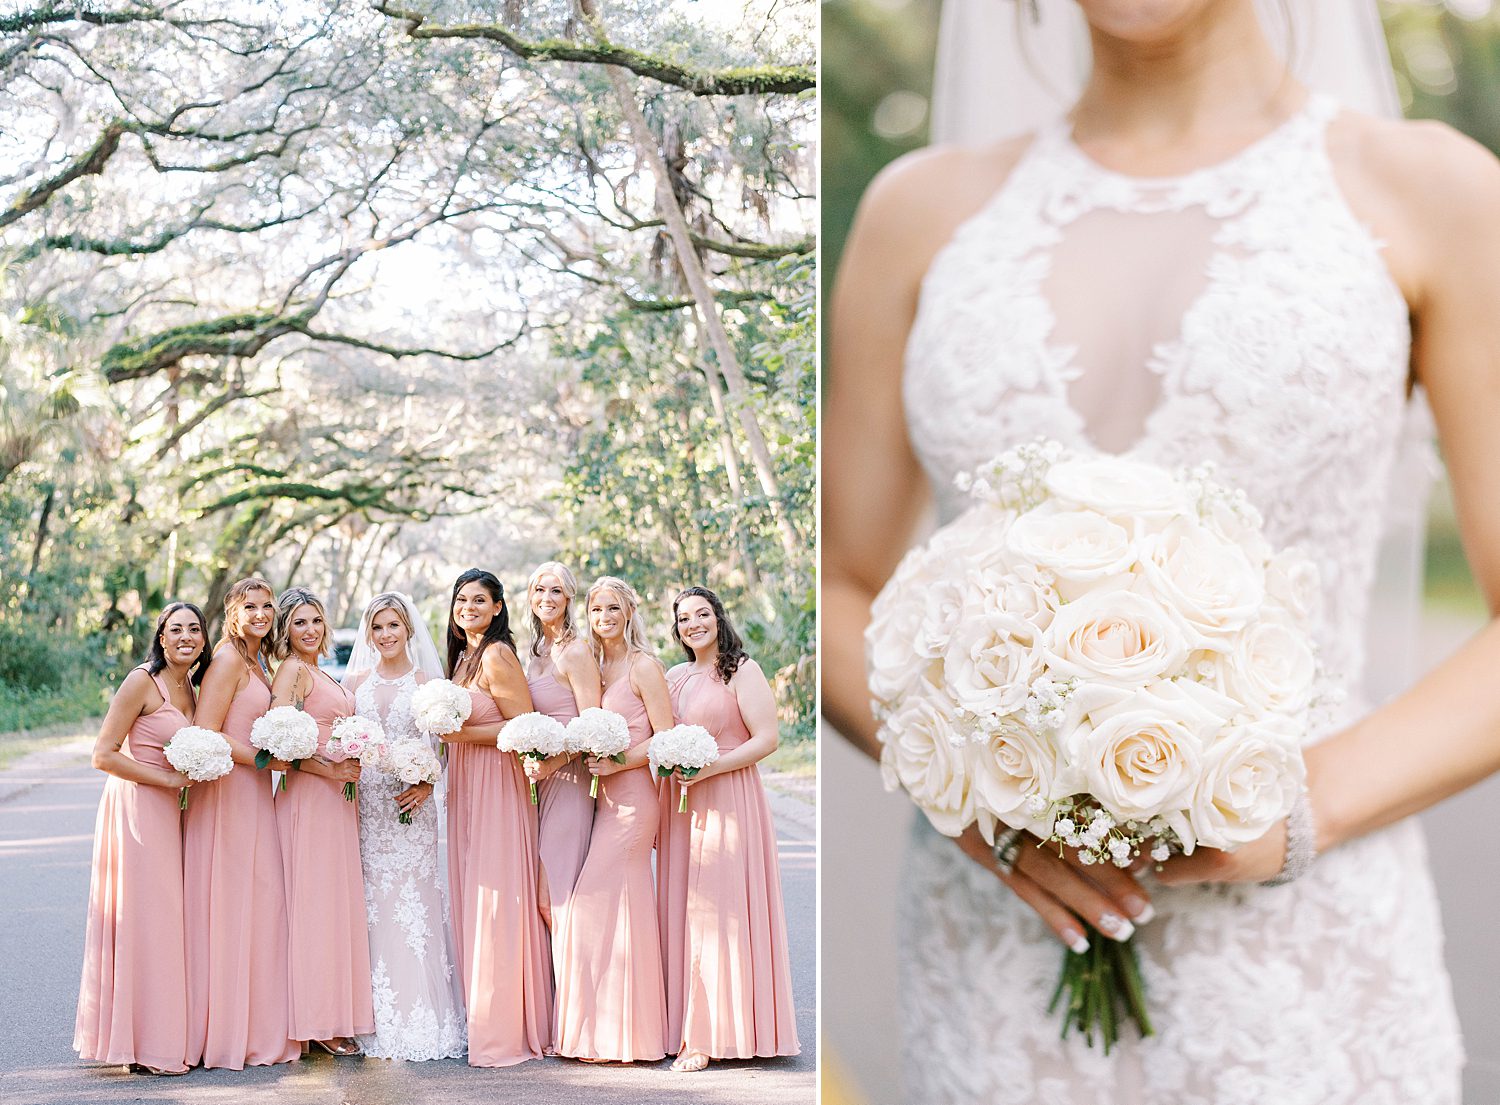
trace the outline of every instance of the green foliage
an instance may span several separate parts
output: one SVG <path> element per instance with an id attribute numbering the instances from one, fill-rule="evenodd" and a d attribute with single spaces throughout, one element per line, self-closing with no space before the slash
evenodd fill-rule
<path id="1" fill-rule="evenodd" d="M 107 706 L 111 685 L 96 675 L 70 681 L 64 688 L 29 688 L 0 682 L 0 735 L 81 721 L 102 715 Z"/>

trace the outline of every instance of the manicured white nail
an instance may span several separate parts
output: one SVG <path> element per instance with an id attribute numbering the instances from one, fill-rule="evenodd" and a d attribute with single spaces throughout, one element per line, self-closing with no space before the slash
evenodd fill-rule
<path id="1" fill-rule="evenodd" d="M 1081 933 L 1074 933 L 1070 945 L 1072 951 L 1077 954 L 1084 954 L 1089 949 L 1089 942 L 1086 936 Z"/>
<path id="2" fill-rule="evenodd" d="M 1150 922 L 1155 916 L 1154 906 L 1148 901 L 1140 899 L 1135 899 L 1128 902 L 1133 920 L 1138 924 L 1145 924 Z"/>
<path id="3" fill-rule="evenodd" d="M 1128 921 L 1114 913 L 1104 913 L 1098 920 L 1097 927 L 1101 932 L 1115 940 L 1122 942 L 1130 938 L 1134 932 L 1134 926 Z"/>

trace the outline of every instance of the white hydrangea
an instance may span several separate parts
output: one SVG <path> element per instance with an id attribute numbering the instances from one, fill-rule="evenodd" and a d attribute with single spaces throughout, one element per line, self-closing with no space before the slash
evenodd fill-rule
<path id="1" fill-rule="evenodd" d="M 444 678 L 425 682 L 414 691 L 411 702 L 413 721 L 418 729 L 429 736 L 444 736 L 458 731 L 471 715 L 473 704 L 470 691 Z"/>

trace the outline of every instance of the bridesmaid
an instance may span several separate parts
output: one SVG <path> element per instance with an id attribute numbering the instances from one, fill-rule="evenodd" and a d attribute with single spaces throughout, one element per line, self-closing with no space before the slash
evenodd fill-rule
<path id="1" fill-rule="evenodd" d="M 675 714 L 681 723 L 701 725 L 715 737 L 721 757 L 689 780 L 674 775 L 661 790 L 662 825 L 658 847 L 659 904 L 667 986 L 669 1044 L 679 1050 L 673 1071 L 702 1071 L 712 1059 L 799 1054 L 774 825 L 756 764 L 778 746 L 778 726 L 773 692 L 759 666 L 748 657 L 716 594 L 703 587 L 689 587 L 673 601 L 673 634 L 690 659 L 667 674 Z M 679 786 L 688 789 L 686 812 L 678 814 Z"/>
<path id="2" fill-rule="evenodd" d="M 226 735 L 236 764 L 228 776 L 196 786 L 185 817 L 184 848 L 188 992 L 188 1064 L 234 1069 L 285 1062 L 298 1058 L 301 1049 L 288 1033 L 286 886 L 269 775 L 254 767 L 256 749 L 248 742 L 252 723 L 269 709 L 273 697 L 262 651 L 275 623 L 275 594 L 265 579 L 249 578 L 235 582 L 224 599 L 224 630 L 204 677 L 195 723 Z"/>
<path id="3" fill-rule="evenodd" d="M 289 1036 L 341 1057 L 361 1054 L 356 1036 L 375 1032 L 356 803 L 345 800 L 342 783 L 357 780 L 361 769 L 355 759 L 330 764 L 317 755 L 292 765 L 286 789 L 277 791 L 275 802 L 286 889 L 289 940 L 288 977 Z M 279 662 L 272 687 L 272 707 L 295 705 L 317 721 L 319 751 L 326 745 L 334 722 L 355 712 L 351 694 L 318 668 L 317 659 L 330 654 L 330 635 L 322 603 L 306 588 L 289 588 L 278 599 L 270 654 Z"/>
<path id="4" fill-rule="evenodd" d="M 470 1066 L 510 1066 L 541 1056 L 551 1043 L 551 987 L 548 938 L 538 903 L 537 815 L 517 756 L 499 751 L 495 742 L 504 720 L 532 710 L 532 703 L 516 650 L 500 581 L 488 571 L 470 569 L 458 576 L 453 589 L 448 632 L 448 667 L 452 681 L 471 690 L 473 711 L 466 727 L 443 738 L 450 745 L 447 781 L 450 900 L 468 1021 Z"/>
<path id="5" fill-rule="evenodd" d="M 92 766 L 108 774 L 97 816 L 83 966 L 73 1045 L 83 1059 L 130 1065 L 130 1070 L 162 1075 L 186 1073 L 188 1046 L 181 831 L 178 791 L 191 782 L 168 765 L 162 750 L 178 730 L 192 722 L 196 704 L 193 686 L 202 680 L 207 629 L 200 609 L 180 601 L 167 606 L 158 619 L 146 663 L 129 673 L 111 702 L 93 751 Z"/>
<path id="6" fill-rule="evenodd" d="M 526 680 L 535 710 L 566 724 L 583 710 L 601 705 L 601 679 L 597 661 L 574 627 L 570 606 L 579 586 L 571 571 L 559 562 L 546 562 L 533 571 L 528 586 L 532 639 Z M 524 771 L 539 782 L 539 857 L 542 874 L 541 896 L 543 912 L 551 925 L 554 971 L 558 965 L 560 922 L 588 850 L 596 804 L 589 794 L 590 777 L 580 757 L 559 756 L 546 761 L 524 760 Z"/>
<path id="7" fill-rule="evenodd" d="M 666 1008 L 651 859 L 659 818 L 657 787 L 646 757 L 651 734 L 673 726 L 672 707 L 663 668 L 647 641 L 634 590 L 616 577 L 601 577 L 590 587 L 586 600 L 589 647 L 599 661 L 604 681 L 603 706 L 627 718 L 632 743 L 623 763 L 588 757 L 588 770 L 601 780 L 590 848 L 562 926 L 558 975 L 559 1054 L 591 1061 L 656 1061 L 666 1054 Z"/>

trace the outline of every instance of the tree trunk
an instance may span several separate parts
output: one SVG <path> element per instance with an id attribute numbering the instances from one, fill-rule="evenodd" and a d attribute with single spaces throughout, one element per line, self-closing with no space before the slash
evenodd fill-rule
<path id="1" fill-rule="evenodd" d="M 744 432 L 758 480 L 773 512 L 787 557 L 794 560 L 799 554 L 800 538 L 789 516 L 776 477 L 770 451 L 755 415 L 748 386 L 720 316 L 718 306 L 692 242 L 691 233 L 671 185 L 669 174 L 661 150 L 645 119 L 623 68 L 615 66 L 603 66 L 628 126 L 638 156 L 651 167 L 657 211 L 664 221 L 681 271 L 699 311 L 710 347 L 714 352 L 729 395 L 729 401 Z M 595 0 L 577 0 L 581 14 L 602 33 L 602 26 Z"/>

